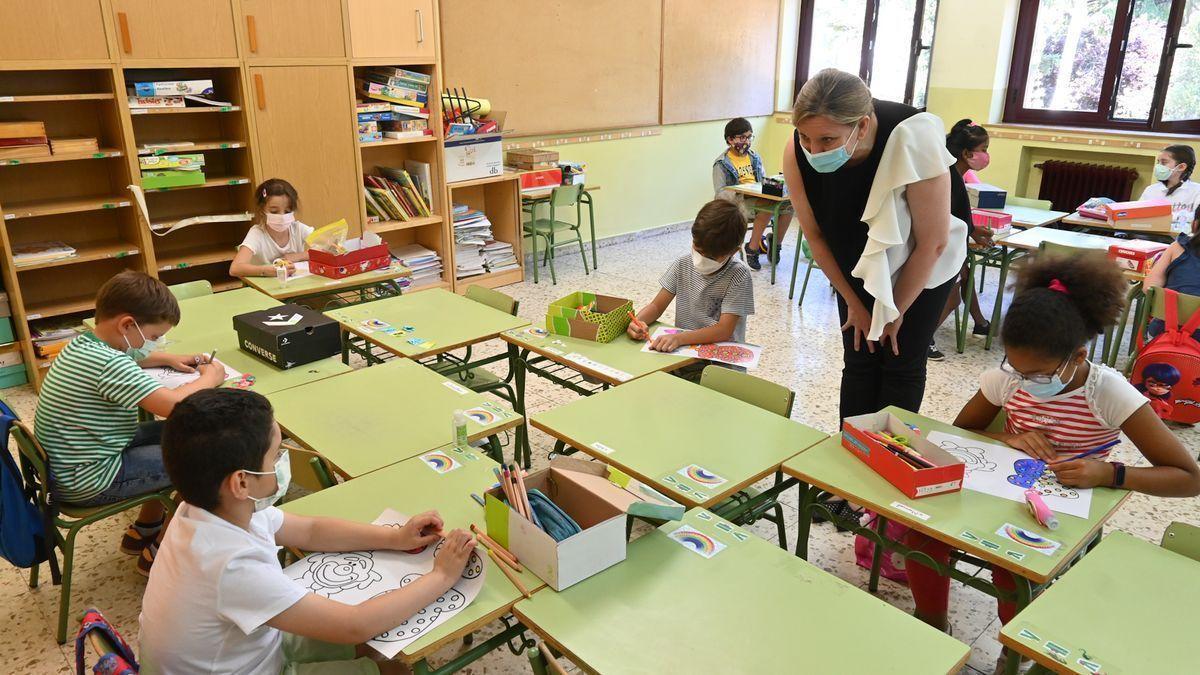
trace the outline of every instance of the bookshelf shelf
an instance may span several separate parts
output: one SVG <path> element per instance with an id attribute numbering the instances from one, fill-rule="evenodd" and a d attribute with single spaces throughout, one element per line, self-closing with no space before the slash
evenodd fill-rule
<path id="1" fill-rule="evenodd" d="M 437 225 L 442 223 L 442 218 L 435 215 L 433 216 L 418 218 L 408 221 L 384 221 L 367 224 L 367 230 L 377 233 L 388 232 Z"/>
<path id="2" fill-rule="evenodd" d="M 101 92 L 96 93 L 56 94 L 0 96 L 0 103 L 36 103 L 114 100 L 114 94 Z"/>
<path id="3" fill-rule="evenodd" d="M 138 156 L 158 156 L 172 154 L 183 154 L 214 150 L 235 149 L 246 148 L 246 143 L 239 141 L 220 141 L 198 142 L 186 147 L 172 148 L 167 149 L 159 148 L 154 148 L 138 147 L 137 152 Z"/>
<path id="4" fill-rule="evenodd" d="M 398 145 L 403 145 L 415 143 L 424 143 L 433 142 L 438 139 L 432 135 L 423 135 L 396 139 L 387 139 L 380 141 L 363 143 L 359 143 L 360 149 L 366 149 Z"/>
<path id="5" fill-rule="evenodd" d="M 456 279 L 456 289 L 464 293 L 467 286 L 478 285 L 493 288 L 504 286 L 519 282 L 523 279 L 524 273 L 522 268 L 512 269 L 488 273 Z"/>
<path id="6" fill-rule="evenodd" d="M 221 262 L 232 261 L 236 253 L 236 248 L 220 245 L 202 245 L 174 251 L 163 251 L 158 255 L 157 268 L 160 272 L 193 267 Z"/>
<path id="7" fill-rule="evenodd" d="M 44 200 L 8 203 L 3 205 L 5 220 L 10 220 L 109 209 L 130 207 L 131 203 L 129 199 L 116 196 L 98 196 L 81 198 Z"/>
<path id="8" fill-rule="evenodd" d="M 241 106 L 234 105 L 232 106 L 194 107 L 176 108 L 150 108 L 130 109 L 130 115 L 134 116 L 147 115 L 182 114 L 197 114 L 238 112 L 242 110 Z"/>
<path id="9" fill-rule="evenodd" d="M 158 220 L 151 222 L 150 229 L 156 232 L 161 232 L 169 229 L 180 221 L 187 217 L 178 217 L 176 218 Z M 253 214 L 247 211 L 237 215 L 242 216 L 242 219 L 237 221 L 222 221 L 219 223 L 196 223 L 190 227 L 203 227 L 207 225 L 218 225 L 230 222 L 242 222 L 249 223 L 253 218 Z M 218 215 L 227 215 L 225 214 L 215 214 Z"/>
<path id="10" fill-rule="evenodd" d="M 18 263 L 14 265 L 18 273 L 45 268 L 77 264 L 106 259 L 127 257 L 140 254 L 140 248 L 128 242 L 118 241 L 105 241 L 85 244 L 75 244 L 76 255 L 66 258 L 24 265 Z"/>
<path id="11" fill-rule="evenodd" d="M 186 186 L 144 189 L 146 193 L 174 192 L 186 190 L 200 189 L 249 184 L 250 178 L 239 176 L 225 176 L 223 177 L 217 177 L 207 178 L 203 184 Z"/>
<path id="12" fill-rule="evenodd" d="M 456 189 L 488 184 L 511 180 L 515 180 L 517 174 L 506 172 L 498 175 L 449 183 L 447 184 L 449 188 Z"/>
<path id="13" fill-rule="evenodd" d="M 103 159 L 123 156 L 123 151 L 113 148 L 103 148 L 96 152 L 86 153 L 58 154 L 45 157 L 37 157 L 13 159 L 0 159 L 0 166 L 11 166 L 31 164 L 38 164 L 95 159 Z"/>
<path id="14" fill-rule="evenodd" d="M 94 292 L 86 295 L 58 298 L 54 300 L 28 304 L 24 307 L 27 313 L 26 319 L 31 320 L 43 319 L 86 311 L 94 308 Z"/>

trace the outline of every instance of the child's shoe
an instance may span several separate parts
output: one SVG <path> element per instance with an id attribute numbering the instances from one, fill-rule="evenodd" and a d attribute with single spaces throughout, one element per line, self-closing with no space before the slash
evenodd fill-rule
<path id="1" fill-rule="evenodd" d="M 163 525 L 163 520 L 156 523 L 148 525 L 136 522 L 130 525 L 122 539 L 119 550 L 124 554 L 136 556 L 140 555 L 144 548 L 155 541 L 159 534 Z"/>
<path id="2" fill-rule="evenodd" d="M 985 337 L 989 335 L 991 327 L 990 321 L 984 321 L 975 323 L 972 331 L 972 335 Z"/>
<path id="3" fill-rule="evenodd" d="M 152 542 L 142 549 L 141 553 L 136 562 L 136 571 L 141 575 L 148 578 L 157 553 L 158 545 Z"/>
<path id="4" fill-rule="evenodd" d="M 761 270 L 761 263 L 759 259 L 762 251 L 752 249 L 747 242 L 744 247 L 744 251 L 747 264 L 752 270 Z"/>

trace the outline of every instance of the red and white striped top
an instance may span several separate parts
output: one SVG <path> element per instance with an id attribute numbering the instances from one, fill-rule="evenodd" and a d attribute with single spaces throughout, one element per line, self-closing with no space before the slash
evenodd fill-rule
<path id="1" fill-rule="evenodd" d="M 1091 363 L 1088 377 L 1083 386 L 1044 400 L 1035 397 L 1020 388 L 1021 378 L 997 369 L 986 371 L 981 378 L 981 390 L 990 402 L 1004 409 L 1007 414 L 1006 433 L 1040 432 L 1059 453 L 1080 453 L 1118 439 L 1121 425 L 1140 407 L 1147 404 L 1147 399 L 1116 371 Z M 1103 458 L 1107 452 L 1096 457 Z"/>

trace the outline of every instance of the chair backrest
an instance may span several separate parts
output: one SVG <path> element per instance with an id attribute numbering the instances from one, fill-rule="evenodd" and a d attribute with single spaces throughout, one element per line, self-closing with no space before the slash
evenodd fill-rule
<path id="1" fill-rule="evenodd" d="M 1160 545 L 1166 549 L 1200 562 L 1200 527 L 1181 522 L 1172 522 L 1165 531 Z"/>
<path id="2" fill-rule="evenodd" d="M 1146 305 L 1148 309 L 1148 315 L 1154 318 L 1165 319 L 1165 305 L 1166 295 L 1159 287 L 1145 287 Z M 1200 309 L 1200 296 L 1178 293 L 1177 317 L 1181 324 L 1190 316 Z"/>
<path id="3" fill-rule="evenodd" d="M 700 381 L 700 385 L 711 389 L 784 417 L 790 417 L 795 396 L 793 391 L 781 385 L 738 371 L 715 365 L 709 365 L 703 370 Z"/>
<path id="4" fill-rule="evenodd" d="M 515 316 L 518 310 L 519 302 L 510 296 L 502 292 L 476 284 L 468 287 L 466 294 L 467 298 L 485 305 L 502 312 Z"/>
<path id="5" fill-rule="evenodd" d="M 36 476 L 24 476 L 27 482 L 35 485 L 38 494 L 39 506 L 45 506 L 48 502 L 49 481 L 48 458 L 45 451 L 37 440 L 32 430 L 22 420 L 15 420 L 10 429 L 10 436 L 15 440 L 23 469 L 32 468 Z"/>
<path id="6" fill-rule="evenodd" d="M 986 431 L 991 432 L 1003 432 L 1005 429 L 1007 417 L 1007 412 L 1002 407 L 990 424 L 986 427 Z"/>
<path id="7" fill-rule="evenodd" d="M 550 206 L 557 208 L 575 206 L 579 200 L 584 186 L 580 184 L 563 186 L 553 188 L 550 199 Z"/>
<path id="8" fill-rule="evenodd" d="M 1017 206 L 1047 210 L 1051 210 L 1052 206 L 1051 200 L 1020 197 L 1009 195 L 1006 199 L 1006 205 Z"/>
<path id="9" fill-rule="evenodd" d="M 168 288 L 178 301 L 213 294 L 213 289 L 211 283 L 207 280 L 197 280 L 194 281 L 171 285 Z"/>

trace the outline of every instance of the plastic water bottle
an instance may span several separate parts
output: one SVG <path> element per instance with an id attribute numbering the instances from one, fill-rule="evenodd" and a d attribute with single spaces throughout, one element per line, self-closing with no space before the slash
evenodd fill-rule
<path id="1" fill-rule="evenodd" d="M 455 410 L 453 413 L 453 441 L 456 448 L 466 448 L 468 445 L 467 420 L 465 413 L 461 410 Z"/>

